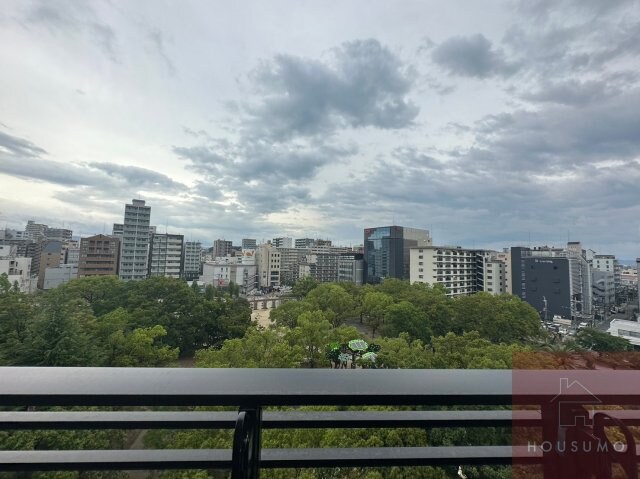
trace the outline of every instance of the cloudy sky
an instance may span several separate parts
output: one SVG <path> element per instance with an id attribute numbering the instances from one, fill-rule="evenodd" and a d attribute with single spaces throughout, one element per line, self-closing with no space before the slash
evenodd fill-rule
<path id="1" fill-rule="evenodd" d="M 77 235 L 107 231 L 122 218 L 125 202 L 138 196 L 152 205 L 152 224 L 209 243 L 216 238 L 270 238 L 276 235 L 328 237 L 341 244 L 361 244 L 363 227 L 396 224 L 431 229 L 435 243 L 498 248 L 515 244 L 560 244 L 570 238 L 600 252 L 630 259 L 640 255 L 640 0 L 522 0 L 489 1 L 363 0 L 147 1 L 2 0 L 0 22 L 0 223 L 22 228 L 27 219 L 71 227 Z"/>

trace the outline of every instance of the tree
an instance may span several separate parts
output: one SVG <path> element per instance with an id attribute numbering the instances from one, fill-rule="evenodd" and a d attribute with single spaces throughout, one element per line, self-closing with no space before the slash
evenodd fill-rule
<path id="1" fill-rule="evenodd" d="M 600 352 L 614 352 L 633 351 L 633 345 L 627 340 L 623 338 L 610 335 L 610 334 L 591 328 L 584 328 L 579 331 L 576 336 L 576 344 L 585 349 Z"/>
<path id="2" fill-rule="evenodd" d="M 422 341 L 418 340 L 411 341 L 407 333 L 402 333 L 396 338 L 384 338 L 377 341 L 381 349 L 377 354 L 377 367 L 382 368 L 397 369 L 395 368 L 417 369 L 430 368 L 432 364 L 433 354 L 430 349 Z"/>
<path id="3" fill-rule="evenodd" d="M 281 327 L 295 328 L 297 325 L 298 318 L 302 313 L 311 311 L 313 308 L 307 301 L 286 301 L 278 306 L 277 308 L 271 310 L 269 317 L 271 322 L 275 324 L 276 326 Z"/>
<path id="4" fill-rule="evenodd" d="M 352 314 L 355 306 L 353 299 L 344 289 L 337 285 L 329 283 L 320 285 L 311 290 L 306 296 L 305 301 L 311 305 L 313 309 L 320 310 L 331 315 L 327 317 L 335 328 L 350 314 Z"/>
<path id="5" fill-rule="evenodd" d="M 305 277 L 300 279 L 294 284 L 292 288 L 292 295 L 298 299 L 304 299 L 310 291 L 317 287 L 319 284 L 317 280 L 310 276 Z"/>
<path id="6" fill-rule="evenodd" d="M 298 319 L 298 325 L 287 334 L 287 338 L 292 345 L 301 347 L 305 352 L 305 362 L 309 368 L 313 368 L 326 364 L 324 353 L 324 348 L 327 343 L 332 326 L 327 319 L 327 313 L 317 310 L 310 312 L 305 312 L 300 315 Z"/>
<path id="7" fill-rule="evenodd" d="M 458 334 L 477 330 L 483 338 L 496 343 L 522 341 L 528 338 L 537 337 L 542 334 L 538 312 L 532 307 L 516 296 L 508 295 L 495 296 L 488 293 L 478 293 L 473 295 L 456 298 L 453 302 L 455 314 L 453 331 Z"/>
<path id="8" fill-rule="evenodd" d="M 393 302 L 393 298 L 385 293 L 375 291 L 366 293 L 363 299 L 363 309 L 367 324 L 372 328 L 372 337 L 375 337 L 375 332 L 382 324 L 387 309 Z"/>
<path id="9" fill-rule="evenodd" d="M 456 335 L 451 332 L 444 336 L 431 339 L 434 352 L 433 361 L 433 368 L 450 369 L 510 369 L 512 364 L 512 358 L 515 353 L 528 350 L 528 348 L 514 344 L 494 344 L 480 336 L 476 330 L 462 335 Z"/>
<path id="10" fill-rule="evenodd" d="M 432 333 L 430 328 L 427 323 L 426 314 L 420 310 L 410 302 L 405 300 L 391 305 L 386 308 L 384 319 L 384 324 L 381 329 L 381 334 L 384 336 L 398 337 L 400 333 L 405 332 L 413 339 L 420 339 L 426 343 L 430 340 Z"/>
<path id="11" fill-rule="evenodd" d="M 107 343 L 109 354 L 106 361 L 106 366 L 118 367 L 159 367 L 167 365 L 176 361 L 178 357 L 179 350 L 176 348 L 172 349 L 168 346 L 161 344 L 161 338 L 167 335 L 165 328 L 157 325 L 151 328 L 144 328 L 136 329 L 128 334 L 121 330 L 116 331 L 109 336 Z"/>
<path id="12" fill-rule="evenodd" d="M 196 351 L 196 366 L 201 367 L 218 367 L 222 368 L 237 367 L 260 368 L 298 368 L 306 356 L 302 346 L 290 343 L 285 337 L 285 331 L 276 329 L 259 330 L 254 328 L 249 328 L 243 337 L 224 341 L 220 349 L 212 348 Z"/>

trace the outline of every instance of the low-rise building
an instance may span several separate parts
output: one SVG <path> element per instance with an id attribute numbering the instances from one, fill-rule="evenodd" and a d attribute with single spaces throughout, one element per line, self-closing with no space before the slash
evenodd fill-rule
<path id="1" fill-rule="evenodd" d="M 78 267 L 74 264 L 60 264 L 59 266 L 46 268 L 45 271 L 42 289 L 46 290 L 53 289 L 76 278 L 78 274 Z"/>
<path id="2" fill-rule="evenodd" d="M 608 331 L 610 335 L 627 339 L 632 344 L 637 347 L 640 346 L 640 322 L 618 319 L 614 319 L 610 322 L 610 326 Z"/>
<path id="3" fill-rule="evenodd" d="M 242 293 L 247 293 L 256 289 L 258 285 L 258 277 L 254 249 L 243 250 L 242 255 L 236 256 L 219 257 L 212 261 L 205 262 L 203 265 L 203 272 L 199 279 L 199 284 L 204 285 L 212 285 L 216 287 L 228 287 L 231 282 L 242 287 Z"/>
<path id="4" fill-rule="evenodd" d="M 17 250 L 16 246 L 0 246 L 0 275 L 6 274 L 8 280 L 12 286 L 17 283 L 19 290 L 23 292 L 31 292 L 31 258 L 16 256 Z"/>

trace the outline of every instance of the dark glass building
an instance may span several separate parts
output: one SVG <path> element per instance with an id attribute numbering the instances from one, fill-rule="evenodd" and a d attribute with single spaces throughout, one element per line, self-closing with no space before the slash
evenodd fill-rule
<path id="1" fill-rule="evenodd" d="M 409 279 L 409 264 L 410 248 L 417 246 L 427 246 L 431 244 L 430 231 L 399 226 L 387 226 L 385 227 L 368 228 L 364 230 L 364 245 L 365 277 L 367 283 L 378 283 L 386 278 Z"/>

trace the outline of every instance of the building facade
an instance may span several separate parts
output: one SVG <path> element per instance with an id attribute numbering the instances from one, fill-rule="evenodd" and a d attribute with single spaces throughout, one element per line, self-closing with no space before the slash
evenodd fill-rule
<path id="1" fill-rule="evenodd" d="M 45 269 L 44 278 L 42 289 L 47 290 L 56 288 L 61 285 L 77 278 L 78 272 L 78 267 L 74 264 L 61 264 L 56 267 L 48 267 Z"/>
<path id="2" fill-rule="evenodd" d="M 366 283 L 378 283 L 386 278 L 409 279 L 410 275 L 409 267 L 410 261 L 410 248 L 418 246 L 428 246 L 432 244 L 429 232 L 425 230 L 395 226 L 368 228 L 364 230 L 364 254 Z"/>
<path id="3" fill-rule="evenodd" d="M 42 243 L 38 267 L 39 268 L 37 285 L 38 289 L 44 289 L 45 273 L 48 268 L 54 268 L 59 266 L 64 263 L 63 256 L 63 249 L 61 241 L 46 241 Z"/>
<path id="4" fill-rule="evenodd" d="M 258 245 L 255 254 L 258 278 L 258 287 L 262 289 L 269 290 L 280 287 L 281 255 L 280 251 L 268 242 L 267 244 Z"/>
<path id="5" fill-rule="evenodd" d="M 31 258 L 21 256 L 17 256 L 17 248 L 14 246 L 0 246 L 0 275 L 6 274 L 8 280 L 12 286 L 17 283 L 18 287 L 21 292 L 31 292 Z"/>
<path id="6" fill-rule="evenodd" d="M 218 239 L 214 241 L 213 250 L 213 258 L 219 258 L 229 256 L 231 256 L 233 248 L 232 241 L 228 241 L 223 239 Z"/>
<path id="7" fill-rule="evenodd" d="M 249 249 L 253 249 L 255 250 L 257 246 L 257 242 L 256 239 L 243 238 L 241 242 L 241 246 L 243 250 Z"/>
<path id="8" fill-rule="evenodd" d="M 512 247 L 511 252 L 512 278 L 513 295 L 518 296 L 540 312 L 542 319 L 551 319 L 554 315 L 569 319 L 582 318 L 591 314 L 592 310 L 592 289 L 590 269 L 585 257 L 578 253 L 576 248 L 563 249 L 543 247 L 533 249 L 522 247 Z"/>
<path id="9" fill-rule="evenodd" d="M 218 258 L 214 261 L 203 263 L 203 272 L 199 280 L 199 284 L 212 285 L 216 287 L 228 287 L 231 282 L 241 287 L 241 291 L 246 294 L 254 290 L 258 287 L 258 278 L 255 254 L 255 250 L 251 249 L 243 250 L 242 255 L 231 257 Z"/>
<path id="10" fill-rule="evenodd" d="M 150 225 L 151 207 L 146 205 L 144 200 L 133 199 L 131 204 L 126 204 L 123 226 L 123 234 L 120 249 L 120 254 L 119 275 L 122 280 L 142 280 L 148 277 L 149 263 Z"/>
<path id="11" fill-rule="evenodd" d="M 293 239 L 289 237 L 275 237 L 277 238 L 273 238 L 272 243 L 276 248 L 293 248 Z"/>
<path id="12" fill-rule="evenodd" d="M 160 234 L 156 233 L 151 235 L 149 254 L 149 269 L 148 273 L 149 277 L 169 277 L 178 279 L 183 277 L 184 265 L 184 239 L 183 235 L 171 234 Z"/>
<path id="13" fill-rule="evenodd" d="M 80 239 L 80 252 L 78 264 L 78 277 L 119 275 L 120 238 L 100 234 Z"/>
<path id="14" fill-rule="evenodd" d="M 184 277 L 188 282 L 196 279 L 200 276 L 202 268 L 202 245 L 200 242 L 186 241 L 184 248 Z"/>
<path id="15" fill-rule="evenodd" d="M 485 278 L 491 275 L 492 289 L 494 289 L 494 281 L 500 284 L 499 275 L 500 267 L 491 263 L 491 252 L 480 250 L 465 249 L 460 247 L 444 246 L 424 246 L 410 248 L 410 283 L 426 283 L 430 285 L 440 284 L 445 287 L 448 296 L 463 296 L 485 291 Z M 486 264 L 491 264 L 491 271 L 499 272 L 494 280 L 494 274 L 486 274 L 485 269 Z"/>

